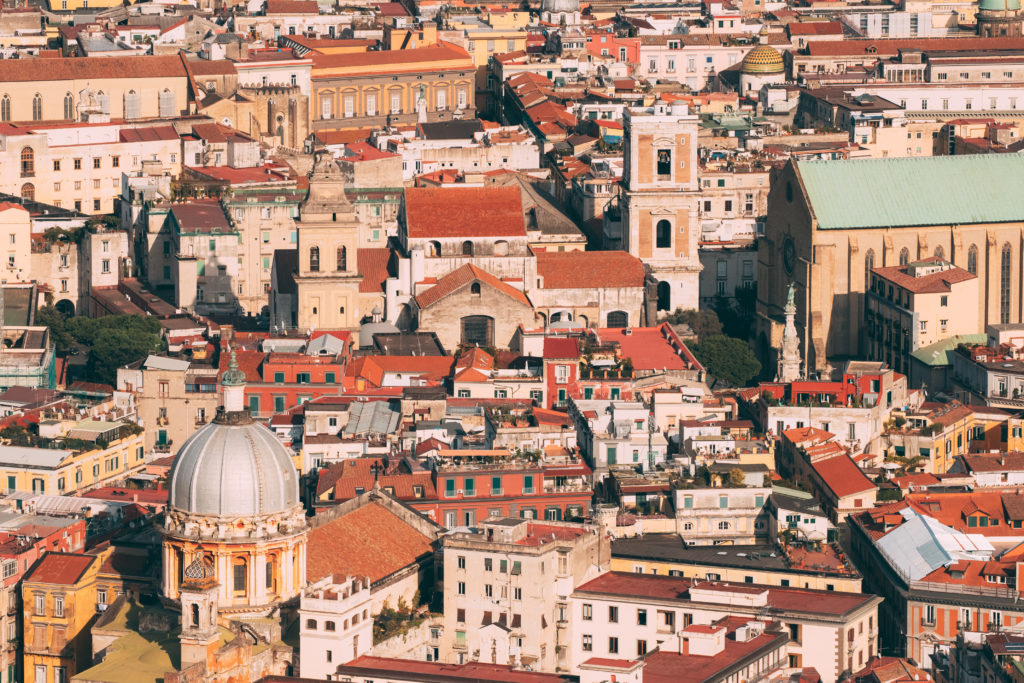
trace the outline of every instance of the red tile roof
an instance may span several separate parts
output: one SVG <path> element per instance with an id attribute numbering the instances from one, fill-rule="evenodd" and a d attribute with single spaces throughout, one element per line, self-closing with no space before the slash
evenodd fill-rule
<path id="1" fill-rule="evenodd" d="M 354 675 L 358 678 L 372 678 L 430 680 L 465 679 L 472 683 L 487 681 L 494 683 L 563 683 L 567 680 L 563 675 L 534 672 L 514 669 L 510 666 L 480 662 L 471 662 L 461 665 L 403 659 L 394 659 L 363 655 L 342 666 L 343 676 Z M 351 670 L 358 669 L 360 673 Z"/>
<path id="2" fill-rule="evenodd" d="M 318 4 L 313 0 L 266 0 L 265 15 L 278 14 L 319 14 Z"/>
<path id="3" fill-rule="evenodd" d="M 898 266 L 880 267 L 872 269 L 873 273 L 891 283 L 916 294 L 939 293 L 947 293 L 951 291 L 951 286 L 969 280 L 976 279 L 977 276 L 964 269 L 957 267 L 917 277 L 912 276 L 908 272 L 909 266 Z"/>
<path id="4" fill-rule="evenodd" d="M 526 232 L 520 188 L 516 186 L 483 187 L 407 188 L 405 192 L 405 206 L 407 230 L 409 238 L 526 237 Z M 458 207 L 458 211 L 451 211 L 451 207 Z"/>
<path id="5" fill-rule="evenodd" d="M 739 592 L 758 593 L 767 591 L 767 605 L 778 609 L 806 614 L 818 614 L 841 615 L 862 607 L 874 600 L 878 600 L 877 596 L 854 593 L 722 582 L 700 581 L 699 589 L 734 593 Z M 624 572 L 607 572 L 576 588 L 577 592 L 645 598 L 690 601 L 689 592 L 693 584 L 693 579 L 656 575 L 646 575 Z"/>
<path id="6" fill-rule="evenodd" d="M 25 583 L 44 583 L 49 584 L 72 585 L 77 582 L 96 559 L 95 556 L 71 553 L 50 552 L 44 555 L 24 579 Z"/>
<path id="7" fill-rule="evenodd" d="M 543 278 L 543 289 L 578 289 L 642 287 L 645 279 L 645 271 L 641 261 L 624 251 L 574 251 L 564 252 L 544 251 L 536 253 L 536 262 L 537 274 Z"/>
<path id="8" fill-rule="evenodd" d="M 311 582 L 332 574 L 338 580 L 346 576 L 365 576 L 376 582 L 434 553 L 430 539 L 406 523 L 382 504 L 370 503 L 311 530 L 308 535 L 307 552 L 307 579 Z"/>
<path id="9" fill-rule="evenodd" d="M 666 322 L 657 327 L 616 328 L 600 328 L 596 331 L 602 343 L 614 342 L 619 345 L 621 356 L 630 358 L 635 369 L 641 370 L 684 369 L 694 369 L 702 367 L 692 353 L 678 337 Z"/>
<path id="10" fill-rule="evenodd" d="M 233 231 L 220 201 L 216 199 L 208 199 L 206 200 L 197 200 L 187 203 L 172 205 L 171 212 L 183 232 L 211 233 L 215 230 L 223 234 L 227 234 Z"/>
<path id="11" fill-rule="evenodd" d="M 900 50 L 912 49 L 951 52 L 959 51 L 968 52 L 983 52 L 999 50 L 1024 50 L 1024 38 L 929 38 L 907 39 L 859 39 L 836 41 L 832 40 L 808 41 L 806 48 L 810 57 L 869 55 L 873 57 L 896 56 Z"/>
<path id="12" fill-rule="evenodd" d="M 450 374 L 455 359 L 447 356 L 363 356 L 355 360 L 346 367 L 346 374 L 351 377 L 360 377 L 379 387 L 384 380 L 384 375 L 388 373 L 399 373 L 411 375 L 437 381 L 447 378 Z"/>
<path id="13" fill-rule="evenodd" d="M 790 36 L 797 35 L 813 36 L 818 35 L 843 35 L 843 28 L 841 22 L 837 21 L 809 21 L 805 22 L 791 22 L 787 27 Z"/>
<path id="14" fill-rule="evenodd" d="M 578 341 L 574 338 L 547 337 L 544 339 L 542 356 L 546 359 L 578 359 L 580 356 Z"/>
<path id="15" fill-rule="evenodd" d="M 391 254 L 391 250 L 387 248 L 358 248 L 357 253 L 357 267 L 362 276 L 359 286 L 359 291 L 366 293 L 383 293 L 385 281 L 388 277 L 388 266 Z"/>
<path id="16" fill-rule="evenodd" d="M 424 292 L 416 295 L 415 300 L 421 309 L 431 306 L 446 297 L 468 286 L 474 282 L 480 282 L 510 297 L 527 306 L 532 305 L 524 293 L 472 264 L 466 264 L 440 279 L 437 284 Z"/>
<path id="17" fill-rule="evenodd" d="M 425 63 L 434 63 L 444 61 L 459 63 L 465 62 L 470 69 L 472 63 L 469 54 L 462 48 L 448 44 L 403 50 L 388 50 L 335 54 L 312 54 L 313 64 L 313 78 L 337 78 L 329 74 L 332 68 L 367 67 L 387 67 L 386 72 L 409 72 L 422 71 Z M 449 68 L 444 66 L 439 67 L 435 64 L 431 70 Z"/>
<path id="18" fill-rule="evenodd" d="M 829 489 L 839 498 L 872 491 L 877 488 L 845 452 L 837 455 L 812 462 L 811 466 Z"/>
<path id="19" fill-rule="evenodd" d="M 85 57 L 50 59 L 38 59 L 28 58 L 13 60 L 0 60 L 0 82 L 22 82 L 70 80 L 80 81 L 125 78 L 156 78 L 172 76 L 187 78 L 182 56 L 141 56 L 137 55 L 128 57 Z"/>
<path id="20" fill-rule="evenodd" d="M 1010 536 L 1020 536 L 1020 530 L 1014 529 L 1007 523 L 1006 504 L 1015 509 L 1017 500 L 1024 500 L 1024 496 L 997 490 L 977 490 L 972 492 L 933 492 L 909 493 L 904 498 L 903 505 L 908 505 L 920 513 L 932 517 L 944 525 L 965 533 L 981 534 L 987 537 Z M 967 517 L 979 511 L 999 524 L 994 524 L 990 522 L 988 526 L 968 526 Z"/>

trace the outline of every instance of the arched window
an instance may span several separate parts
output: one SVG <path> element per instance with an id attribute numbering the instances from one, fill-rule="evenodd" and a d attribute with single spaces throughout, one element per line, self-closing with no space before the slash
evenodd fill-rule
<path id="1" fill-rule="evenodd" d="M 20 156 L 21 172 L 21 177 L 30 177 L 34 176 L 34 150 L 30 147 L 26 147 L 22 149 Z"/>
<path id="2" fill-rule="evenodd" d="M 2 98 L 0 98 L 0 121 L 6 122 L 11 120 L 11 100 L 8 94 L 4 94 Z"/>
<path id="3" fill-rule="evenodd" d="M 428 256 L 436 257 L 441 255 L 441 245 L 439 241 L 430 241 L 428 247 Z"/>
<path id="4" fill-rule="evenodd" d="M 937 245 L 933 253 L 935 258 L 944 259 L 944 249 L 941 245 Z"/>
<path id="5" fill-rule="evenodd" d="M 64 119 L 69 120 L 74 120 L 74 107 L 72 94 L 69 91 L 64 98 Z"/>
<path id="6" fill-rule="evenodd" d="M 613 311 L 608 313 L 607 320 L 607 327 L 612 328 L 624 328 L 628 326 L 628 314 L 624 311 Z"/>
<path id="7" fill-rule="evenodd" d="M 508 255 L 509 246 L 507 241 L 501 240 L 495 241 L 494 250 L 494 256 L 504 256 Z"/>
<path id="8" fill-rule="evenodd" d="M 347 248 L 344 246 L 339 246 L 337 250 L 337 271 L 347 271 Z"/>
<path id="9" fill-rule="evenodd" d="M 462 243 L 462 255 L 467 256 L 473 256 L 473 245 L 472 241 L 467 240 Z"/>
<path id="10" fill-rule="evenodd" d="M 102 91 L 99 91 L 97 95 L 97 102 L 101 113 L 109 115 L 110 111 L 110 107 L 109 96 Z"/>
<path id="11" fill-rule="evenodd" d="M 1011 247 L 1009 243 L 1005 243 L 1002 248 L 1000 262 L 1000 323 L 1010 323 L 1011 270 Z"/>
<path id="12" fill-rule="evenodd" d="M 34 185 L 30 183 L 24 183 L 21 189 L 20 195 L 22 199 L 33 201 L 35 198 L 35 192 Z"/>
<path id="13" fill-rule="evenodd" d="M 309 249 L 309 268 L 311 272 L 319 272 L 320 258 L 319 251 L 319 247 L 314 246 Z"/>
<path id="14" fill-rule="evenodd" d="M 40 94 L 36 93 L 33 98 L 32 107 L 32 120 L 39 121 L 43 119 L 42 112 L 42 99 Z"/>
<path id="15" fill-rule="evenodd" d="M 488 346 L 493 345 L 494 339 L 494 319 L 488 316 L 475 315 L 463 317 L 461 321 L 462 332 L 461 339 L 462 343 L 471 345 Z"/>
<path id="16" fill-rule="evenodd" d="M 972 274 L 977 275 L 978 263 L 978 250 L 976 245 L 973 244 L 969 247 L 967 261 L 967 270 Z"/>
<path id="17" fill-rule="evenodd" d="M 192 626 L 197 627 L 199 626 L 200 616 L 199 604 L 192 603 L 191 608 L 191 622 Z"/>
<path id="18" fill-rule="evenodd" d="M 477 296 L 481 295 L 481 286 L 479 282 L 474 282 L 471 286 L 471 294 Z"/>
<path id="19" fill-rule="evenodd" d="M 900 252 L 899 261 L 899 265 L 907 265 L 909 262 L 910 253 L 908 248 L 904 247 Z"/>
<path id="20" fill-rule="evenodd" d="M 665 281 L 660 281 L 657 286 L 657 310 L 670 310 L 671 300 L 671 287 L 669 283 Z"/>
<path id="21" fill-rule="evenodd" d="M 316 630 L 317 628 L 317 621 L 314 619 L 307 619 L 306 628 L 309 630 Z"/>
<path id="22" fill-rule="evenodd" d="M 661 220 L 657 223 L 656 230 L 656 244 L 657 248 L 667 248 L 671 247 L 671 223 L 667 220 Z"/>
<path id="23" fill-rule="evenodd" d="M 875 254 L 873 250 L 869 249 L 865 255 L 865 268 L 864 291 L 867 292 L 870 287 L 870 283 L 871 271 L 874 267 Z"/>

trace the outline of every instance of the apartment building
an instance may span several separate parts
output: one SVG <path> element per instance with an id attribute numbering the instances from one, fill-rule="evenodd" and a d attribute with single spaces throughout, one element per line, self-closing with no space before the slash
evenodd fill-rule
<path id="1" fill-rule="evenodd" d="M 872 268 L 868 277 L 870 284 L 865 296 L 865 321 L 868 357 L 873 360 L 884 361 L 897 372 L 908 373 L 910 355 L 913 351 L 951 336 L 982 333 L 981 313 L 975 304 L 978 296 L 978 277 L 968 270 L 953 265 L 938 255 L 933 259 L 913 262 L 905 265 Z"/>
<path id="2" fill-rule="evenodd" d="M 596 526 L 509 518 L 500 518 L 481 523 L 477 531 L 460 531 L 442 537 L 444 596 L 444 625 L 440 650 L 441 661 L 462 663 L 472 661 L 525 665 L 542 672 L 565 670 L 569 665 L 569 596 L 576 587 L 607 568 L 609 560 L 608 541 Z"/>
<path id="3" fill-rule="evenodd" d="M 90 627 L 97 610 L 96 579 L 101 562 L 96 556 L 66 552 L 50 552 L 45 555 L 23 579 L 21 591 L 24 608 L 24 683 L 55 683 L 69 681 L 76 674 L 92 665 Z"/>
<path id="4" fill-rule="evenodd" d="M 835 683 L 847 672 L 858 670 L 877 653 L 877 630 L 878 608 L 883 599 L 873 595 L 732 583 L 646 574 L 607 572 L 579 586 L 569 598 L 569 666 L 575 668 L 592 658 L 631 659 L 642 658 L 692 625 L 708 625 L 727 615 L 756 618 L 760 615 L 769 615 L 789 632 L 788 663 L 790 667 L 815 667 L 824 683 Z"/>
<path id="5" fill-rule="evenodd" d="M 299 613 L 299 648 L 301 655 L 299 673 L 302 678 L 327 680 L 335 672 L 339 663 L 353 660 L 369 651 L 373 645 L 373 618 L 362 618 L 371 607 L 370 582 L 368 578 L 345 577 L 337 582 L 330 576 L 315 582 L 305 589 L 300 597 Z"/>
<path id="6" fill-rule="evenodd" d="M 196 361 L 150 355 L 145 359 L 118 369 L 117 378 L 117 390 L 132 393 L 140 420 L 148 427 L 143 434 L 146 452 L 168 453 L 180 446 L 196 431 L 215 416 L 219 401 L 217 386 L 218 370 L 216 366 Z"/>
<path id="7" fill-rule="evenodd" d="M 702 91 L 710 85 L 716 74 L 741 62 L 748 51 L 756 46 L 756 42 L 742 43 L 736 41 L 735 36 L 724 34 L 697 34 L 693 35 L 641 35 L 638 51 L 638 63 L 636 75 L 638 79 L 678 81 L 693 91 Z"/>
<path id="8" fill-rule="evenodd" d="M 769 511 L 766 504 L 771 494 L 771 488 L 762 475 L 760 485 L 729 486 L 727 478 L 721 486 L 702 488 L 680 488 L 673 491 L 677 533 L 689 543 L 695 545 L 742 544 L 765 543 L 769 537 Z"/>
<path id="9" fill-rule="evenodd" d="M 582 454 L 594 470 L 598 478 L 602 478 L 611 466 L 628 464 L 649 471 L 666 460 L 668 445 L 666 437 L 651 423 L 650 412 L 642 402 L 634 401 L 570 399 L 568 414 L 576 426 L 578 443 Z"/>

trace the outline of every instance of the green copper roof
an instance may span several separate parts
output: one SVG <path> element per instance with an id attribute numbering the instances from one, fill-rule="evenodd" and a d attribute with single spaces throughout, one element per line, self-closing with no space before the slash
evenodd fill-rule
<path id="1" fill-rule="evenodd" d="M 1012 11 L 1019 10 L 1021 7 L 1019 0 L 980 0 L 978 8 L 980 10 L 995 11 Z"/>
<path id="2" fill-rule="evenodd" d="M 956 335 L 919 348 L 911 353 L 912 357 L 929 366 L 935 366 L 952 365 L 952 359 L 951 355 L 959 344 L 979 345 L 987 343 L 987 334 L 970 334 L 968 335 Z"/>
<path id="3" fill-rule="evenodd" d="M 1017 154 L 977 155 L 794 162 L 802 180 L 819 229 L 866 228 L 931 225 L 1010 222 L 1024 220 L 1024 156 Z"/>

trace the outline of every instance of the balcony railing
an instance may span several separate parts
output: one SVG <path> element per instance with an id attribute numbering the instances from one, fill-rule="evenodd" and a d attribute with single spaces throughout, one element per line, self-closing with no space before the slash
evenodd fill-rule
<path id="1" fill-rule="evenodd" d="M 590 486 L 584 483 L 562 484 L 561 485 L 545 483 L 543 489 L 544 493 L 567 493 L 588 492 L 591 490 Z"/>

